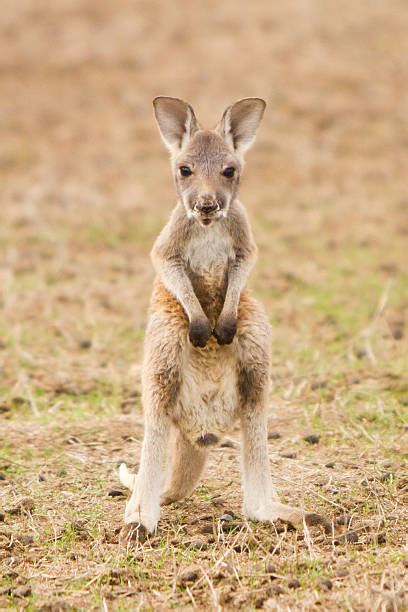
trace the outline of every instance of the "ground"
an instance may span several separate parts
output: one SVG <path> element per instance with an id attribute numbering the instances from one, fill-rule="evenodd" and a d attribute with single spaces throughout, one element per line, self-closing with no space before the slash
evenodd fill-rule
<path id="1" fill-rule="evenodd" d="M 408 200 L 407 196 L 408 8 L 403 0 L 384 2 L 319 1 L 190 3 L 98 0 L 4 1 L 0 19 L 0 194 L 0 608 L 35 610 L 86 609 L 115 610 L 189 608 L 298 610 L 302 609 L 393 610 L 403 609 L 408 480 L 406 470 L 408 391 Z M 263 96 L 269 105 L 255 148 L 249 155 L 242 192 L 259 246 L 259 259 L 251 280 L 252 291 L 263 301 L 273 326 L 273 386 L 268 404 L 272 477 L 284 500 L 324 514 L 334 523 L 332 535 L 313 528 L 298 533 L 283 525 L 247 523 L 240 512 L 239 431 L 213 452 L 201 484 L 190 499 L 164 509 L 157 535 L 129 551 L 117 544 L 127 493 L 119 485 L 116 467 L 123 458 L 133 469 L 138 463 L 143 430 L 140 396 L 140 360 L 152 278 L 149 251 L 175 200 L 167 158 L 152 118 L 151 99 L 160 93 L 189 99 L 205 124 L 215 123 L 228 103 L 245 96 Z"/>

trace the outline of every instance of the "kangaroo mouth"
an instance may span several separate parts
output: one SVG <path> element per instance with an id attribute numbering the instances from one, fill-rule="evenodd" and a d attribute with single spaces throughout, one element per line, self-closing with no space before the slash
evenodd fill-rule
<path id="1" fill-rule="evenodd" d="M 207 226 L 211 224 L 215 219 L 212 217 L 202 217 L 204 218 L 200 218 L 200 222 L 205 226 Z"/>

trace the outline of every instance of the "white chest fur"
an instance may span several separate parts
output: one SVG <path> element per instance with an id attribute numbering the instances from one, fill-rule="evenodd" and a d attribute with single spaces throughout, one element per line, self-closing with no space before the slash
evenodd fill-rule
<path id="1" fill-rule="evenodd" d="M 224 224 L 220 221 L 213 224 L 207 227 L 197 225 L 186 247 L 185 256 L 186 261 L 191 269 L 195 272 L 201 274 L 210 273 L 218 269 L 226 267 L 229 260 L 234 258 L 234 254 L 231 237 Z"/>

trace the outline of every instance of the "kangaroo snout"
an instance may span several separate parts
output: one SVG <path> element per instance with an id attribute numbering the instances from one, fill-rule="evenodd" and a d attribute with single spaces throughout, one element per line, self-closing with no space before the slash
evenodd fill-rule
<path id="1" fill-rule="evenodd" d="M 219 205 L 217 201 L 210 201 L 206 200 L 208 201 L 198 202 L 195 206 L 196 210 L 201 213 L 207 215 L 211 214 L 219 210 Z"/>

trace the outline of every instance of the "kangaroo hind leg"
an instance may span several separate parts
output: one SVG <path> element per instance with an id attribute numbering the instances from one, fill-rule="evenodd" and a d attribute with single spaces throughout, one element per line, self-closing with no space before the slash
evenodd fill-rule
<path id="1" fill-rule="evenodd" d="M 175 431 L 172 452 L 172 465 L 169 479 L 161 499 L 161 505 L 167 505 L 190 495 L 193 491 L 201 475 L 207 456 L 207 450 L 194 447 L 179 431 Z"/>

